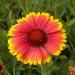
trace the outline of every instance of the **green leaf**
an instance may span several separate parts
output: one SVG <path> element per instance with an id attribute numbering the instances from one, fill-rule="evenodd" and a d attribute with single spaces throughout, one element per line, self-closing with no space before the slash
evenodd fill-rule
<path id="1" fill-rule="evenodd" d="M 68 21 L 66 26 L 68 26 L 68 27 L 73 25 L 74 23 L 75 25 L 75 18 L 71 19 L 70 21 Z"/>
<path id="2" fill-rule="evenodd" d="M 4 75 L 12 75 L 8 72 L 10 71 L 5 70 L 4 73 Z"/>

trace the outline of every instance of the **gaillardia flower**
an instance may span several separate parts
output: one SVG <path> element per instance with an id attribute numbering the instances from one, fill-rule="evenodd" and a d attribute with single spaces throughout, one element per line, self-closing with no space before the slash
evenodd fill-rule
<path id="1" fill-rule="evenodd" d="M 1 60 L 0 63 L 0 74 L 2 74 L 4 70 L 4 66 Z"/>
<path id="2" fill-rule="evenodd" d="M 50 62 L 50 61 L 52 57 L 52 55 L 55 55 L 56 56 L 60 54 L 63 49 L 64 46 L 65 48 L 66 36 L 65 31 L 62 27 L 62 23 L 58 21 L 60 20 L 56 19 L 53 19 L 53 16 L 51 16 L 47 13 L 41 12 L 43 13 L 38 13 L 32 12 L 30 13 L 21 19 L 17 20 L 17 23 L 9 29 L 8 36 L 11 36 L 9 40 L 8 41 L 10 52 L 12 55 L 16 55 L 17 59 L 24 63 L 25 64 L 29 63 L 30 64 L 39 64 L 43 63 Z"/>

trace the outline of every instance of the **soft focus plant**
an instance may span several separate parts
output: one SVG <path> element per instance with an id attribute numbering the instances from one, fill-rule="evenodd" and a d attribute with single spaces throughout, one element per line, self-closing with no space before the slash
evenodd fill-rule
<path id="1" fill-rule="evenodd" d="M 4 71 L 4 75 L 68 75 L 69 70 L 69 66 L 71 65 L 75 65 L 75 38 L 74 40 L 75 36 L 75 0 L 61 0 L 63 1 L 59 0 L 0 0 L 0 61 L 1 59 L 6 68 Z M 41 11 L 45 12 L 49 12 L 48 13 L 54 16 L 54 18 L 59 18 L 60 20 L 63 24 L 64 29 L 66 30 L 67 38 L 67 45 L 64 51 L 63 50 L 59 56 L 53 56 L 52 60 L 51 62 L 46 64 L 42 64 L 41 67 L 38 65 L 34 65 L 24 64 L 20 62 L 17 61 L 15 57 L 12 56 L 9 52 L 8 45 L 7 43 L 8 37 L 7 35 L 8 31 L 12 25 L 16 24 L 16 20 L 22 17 L 23 16 L 27 16 L 25 15 L 29 13 L 30 12 L 43 12 Z"/>

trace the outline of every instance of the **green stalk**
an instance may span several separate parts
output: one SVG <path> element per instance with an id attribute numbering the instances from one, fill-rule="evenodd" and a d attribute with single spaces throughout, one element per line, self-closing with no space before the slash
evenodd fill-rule
<path id="1" fill-rule="evenodd" d="M 43 65 L 41 65 L 41 74 L 44 75 Z"/>
<path id="2" fill-rule="evenodd" d="M 16 75 L 15 71 L 15 67 L 13 67 L 13 75 Z"/>

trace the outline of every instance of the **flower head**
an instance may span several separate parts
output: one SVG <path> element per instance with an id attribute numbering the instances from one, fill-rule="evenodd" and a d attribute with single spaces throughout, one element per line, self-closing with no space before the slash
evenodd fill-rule
<path id="1" fill-rule="evenodd" d="M 2 74 L 4 70 L 4 66 L 1 60 L 0 63 L 0 74 Z"/>
<path id="2" fill-rule="evenodd" d="M 50 61 L 52 57 L 52 55 L 55 55 L 56 56 L 60 54 L 63 49 L 64 46 L 65 48 L 66 36 L 65 31 L 62 27 L 62 23 L 61 22 L 60 23 L 58 19 L 53 19 L 53 16 L 51 16 L 47 13 L 41 12 L 43 13 L 36 13 L 32 12 L 30 13 L 21 19 L 17 20 L 17 24 L 13 25 L 10 29 L 8 33 L 9 36 L 11 36 L 9 40 L 8 41 L 10 52 L 12 55 L 16 55 L 17 59 L 24 63 L 25 64 L 29 63 L 30 64 L 39 64 L 43 63 L 50 62 Z"/>
<path id="3" fill-rule="evenodd" d="M 69 71 L 70 75 L 75 75 L 75 66 L 69 66 Z"/>
<path id="4" fill-rule="evenodd" d="M 75 66 L 69 66 L 69 71 L 75 71 Z"/>

